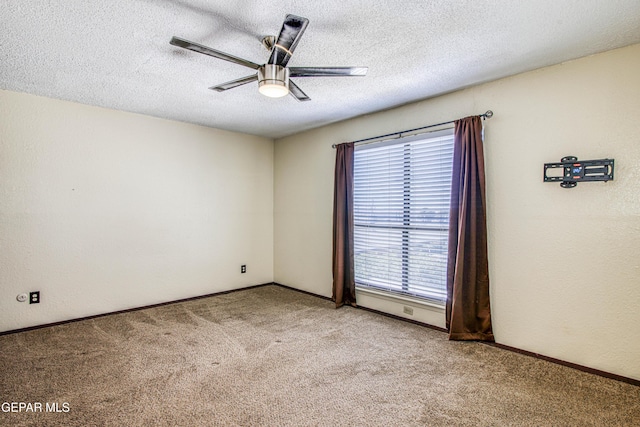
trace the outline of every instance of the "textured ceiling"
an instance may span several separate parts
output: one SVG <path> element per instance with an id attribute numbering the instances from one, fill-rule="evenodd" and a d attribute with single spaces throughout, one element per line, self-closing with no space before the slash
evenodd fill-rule
<path id="1" fill-rule="evenodd" d="M 434 0 L 411 1 L 389 0 L 208 1 L 202 0 L 3 0 L 0 18 L 0 88 L 276 138 L 344 119 L 443 94 L 464 87 L 603 51 L 640 42 L 640 0 Z M 311 20 L 288 66 L 369 66 L 367 77 L 300 78 L 295 80 L 312 100 L 300 103 L 290 96 L 274 100 L 258 94 L 256 82 L 220 93 L 209 90 L 210 86 L 252 74 L 248 68 L 169 45 L 172 36 L 178 36 L 260 64 L 265 63 L 269 53 L 259 43 L 264 35 L 277 35 L 288 12 Z"/>

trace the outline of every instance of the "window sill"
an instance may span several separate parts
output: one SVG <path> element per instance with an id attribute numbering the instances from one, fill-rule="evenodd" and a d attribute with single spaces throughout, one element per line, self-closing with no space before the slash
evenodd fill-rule
<path id="1" fill-rule="evenodd" d="M 356 285 L 356 290 L 357 292 L 386 299 L 395 302 L 405 302 L 412 305 L 423 306 L 432 310 L 444 312 L 445 308 L 444 302 L 440 303 L 425 299 L 384 291 Z"/>

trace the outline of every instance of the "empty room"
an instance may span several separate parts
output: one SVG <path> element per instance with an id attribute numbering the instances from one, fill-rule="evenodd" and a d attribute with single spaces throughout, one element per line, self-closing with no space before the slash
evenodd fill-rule
<path id="1" fill-rule="evenodd" d="M 0 426 L 640 426 L 640 4 L 637 0 L 353 1 L 65 0 L 3 1 L 0 45 Z"/>

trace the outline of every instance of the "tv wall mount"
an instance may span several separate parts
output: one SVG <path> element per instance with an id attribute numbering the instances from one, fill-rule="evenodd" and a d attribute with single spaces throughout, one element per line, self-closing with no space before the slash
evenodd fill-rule
<path id="1" fill-rule="evenodd" d="M 564 188 L 574 188 L 579 182 L 592 181 L 608 181 L 614 179 L 614 159 L 607 159 L 580 161 L 575 156 L 568 156 L 561 159 L 560 163 L 544 163 L 544 173 L 543 178 L 544 182 L 560 182 L 560 186 Z M 557 168 L 564 168 L 562 176 L 547 176 L 547 170 Z"/>

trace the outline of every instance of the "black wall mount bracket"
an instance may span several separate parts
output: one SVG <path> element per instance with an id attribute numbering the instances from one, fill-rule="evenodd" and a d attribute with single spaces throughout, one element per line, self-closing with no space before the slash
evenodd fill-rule
<path id="1" fill-rule="evenodd" d="M 614 179 L 614 159 L 602 159 L 596 160 L 578 161 L 577 157 L 572 156 L 568 156 L 561 159 L 560 163 L 545 163 L 543 178 L 544 182 L 560 182 L 560 186 L 564 188 L 572 188 L 576 186 L 578 182 L 591 181 L 608 181 Z M 547 170 L 557 168 L 563 168 L 562 176 L 547 176 Z"/>

